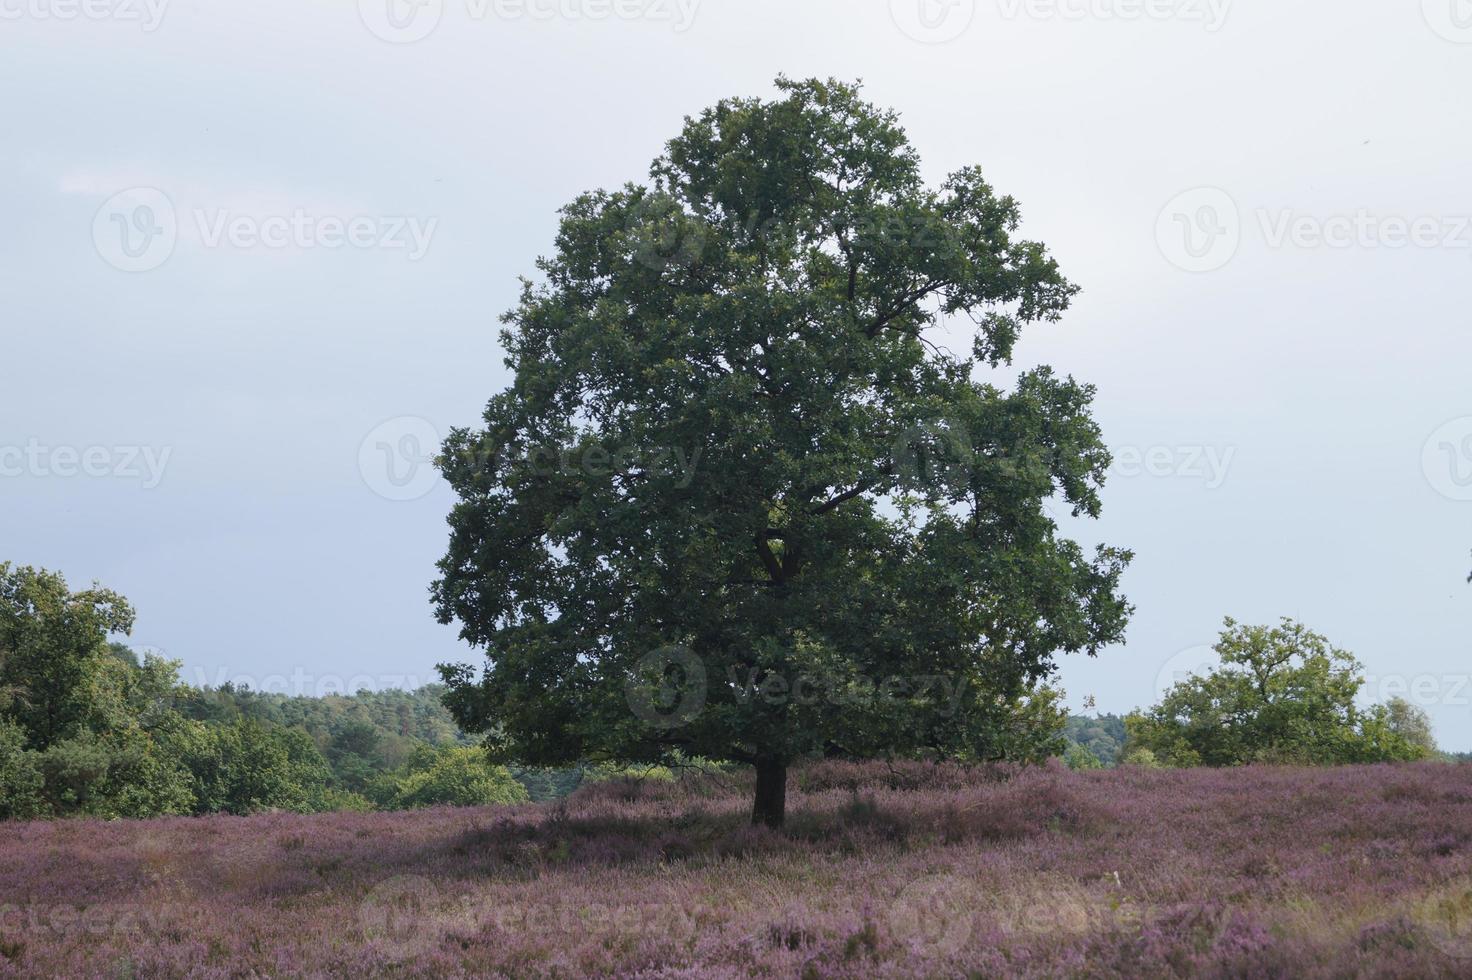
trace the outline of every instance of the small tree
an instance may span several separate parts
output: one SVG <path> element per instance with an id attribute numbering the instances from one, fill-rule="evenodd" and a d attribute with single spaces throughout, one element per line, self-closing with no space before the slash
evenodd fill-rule
<path id="1" fill-rule="evenodd" d="M 135 615 L 125 598 L 99 587 L 72 594 L 62 575 L 29 567 L 17 567 L 0 562 L 0 708 L 25 730 L 28 748 L 43 749 L 82 730 L 92 703 L 92 683 L 109 659 L 107 640 L 110 633 L 128 633 Z"/>
<path id="2" fill-rule="evenodd" d="M 1364 682 L 1355 658 L 1297 622 L 1285 618 L 1279 626 L 1245 626 L 1229 618 L 1215 648 L 1222 665 L 1204 676 L 1192 677 L 1172 687 L 1159 705 L 1127 717 L 1126 759 L 1145 749 L 1162 764 L 1224 766 L 1256 762 L 1319 764 L 1405 760 L 1421 757 L 1421 751 L 1393 728 L 1390 710 L 1382 707 L 1360 712 L 1354 702 Z"/>
<path id="3" fill-rule="evenodd" d="M 43 777 L 38 764 L 37 753 L 25 749 L 25 732 L 17 725 L 0 716 L 0 820 L 21 819 L 39 816 L 47 810 L 43 794 Z"/>
<path id="4" fill-rule="evenodd" d="M 527 802 L 529 797 L 524 787 L 502 766 L 492 765 L 484 748 L 469 746 L 446 746 L 438 749 L 422 748 L 411 763 L 409 771 L 398 783 L 392 805 L 398 808 L 415 808 L 440 805 L 461 806 L 479 806 Z"/>
<path id="5" fill-rule="evenodd" d="M 327 765 L 310 736 L 300 729 L 269 725 L 247 717 L 225 726 L 209 727 L 189 721 L 185 730 L 174 734 L 171 745 L 191 770 L 197 812 L 224 812 L 241 815 L 269 809 L 308 811 L 330 776 Z"/>
<path id="6" fill-rule="evenodd" d="M 1069 743 L 1062 757 L 1065 764 L 1072 770 L 1095 770 L 1104 768 L 1103 762 L 1086 747 L 1077 743 Z"/>
<path id="7" fill-rule="evenodd" d="M 657 763 L 676 753 L 755 766 L 754 822 L 782 824 L 788 763 L 808 755 L 922 754 L 994 759 L 1007 753 L 1001 729 L 1065 652 L 1094 652 L 1120 638 L 1129 609 L 1116 590 L 1128 553 L 1101 547 L 1092 557 L 1058 533 L 1045 502 L 1095 517 L 1109 455 L 1088 412 L 1093 390 L 1043 368 L 1024 373 L 1010 392 L 975 377 L 1008 361 L 1023 326 L 1060 317 L 1075 292 L 1041 244 L 1016 237 L 1019 207 L 967 167 L 930 189 L 896 116 L 864 102 L 851 84 L 780 80 L 778 100 L 728 99 L 686 123 L 652 167 L 650 184 L 584 194 L 564 209 L 554 255 L 537 262 L 544 281 L 526 284 L 501 336 L 515 380 L 486 407 L 482 431 L 453 430 L 442 450 L 441 469 L 459 497 L 433 597 L 441 622 L 460 621 L 463 639 L 486 650 L 487 667 L 443 666 L 448 704 L 465 730 L 487 732 L 504 759 L 548 767 L 582 760 Z M 961 351 L 944 348 L 933 328 L 961 321 L 971 328 Z"/>
<path id="8" fill-rule="evenodd" d="M 1438 750 L 1431 722 L 1425 711 L 1401 697 L 1393 697 L 1386 704 L 1386 721 L 1390 730 L 1407 744 L 1419 750 L 1424 757 L 1428 758 L 1436 754 Z"/>

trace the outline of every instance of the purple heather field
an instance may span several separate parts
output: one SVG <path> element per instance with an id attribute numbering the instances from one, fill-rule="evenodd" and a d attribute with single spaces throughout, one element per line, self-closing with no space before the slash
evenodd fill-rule
<path id="1" fill-rule="evenodd" d="M 64 820 L 7 825 L 0 846 L 0 977 L 581 977 L 1202 976 L 1467 977 L 1472 969 L 1472 767 L 1434 764 L 1324 769 L 1118 770 L 1073 773 L 1055 765 L 1016 773 L 918 765 L 823 763 L 794 772 L 788 829 L 781 835 L 746 827 L 747 788 L 734 776 L 699 776 L 676 783 L 616 782 L 588 786 L 561 805 L 360 814 L 218 816 L 115 822 Z"/>

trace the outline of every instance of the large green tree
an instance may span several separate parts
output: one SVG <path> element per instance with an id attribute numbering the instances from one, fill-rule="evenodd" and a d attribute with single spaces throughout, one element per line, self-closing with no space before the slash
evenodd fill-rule
<path id="1" fill-rule="evenodd" d="M 1228 766 L 1258 762 L 1320 765 L 1414 760 L 1428 757 L 1435 749 L 1424 713 L 1404 702 L 1360 708 L 1355 702 L 1365 682 L 1356 658 L 1300 623 L 1285 618 L 1278 626 L 1243 625 L 1229 618 L 1215 648 L 1221 659 L 1220 667 L 1172 686 L 1158 705 L 1127 717 L 1128 753 L 1146 749 L 1160 764 Z"/>
<path id="2" fill-rule="evenodd" d="M 73 594 L 59 573 L 0 562 L 0 711 L 10 716 L 26 731 L 28 748 L 43 749 L 82 730 L 93 707 L 94 683 L 107 665 L 107 639 L 110 633 L 127 633 L 132 627 L 135 612 L 122 596 L 98 586 Z"/>
<path id="3" fill-rule="evenodd" d="M 503 757 L 536 766 L 605 759 L 655 763 L 674 752 L 756 766 L 754 821 L 781 824 L 788 763 L 811 754 L 918 754 L 994 758 L 1007 754 L 1005 731 L 1063 651 L 1095 651 L 1120 639 L 1128 611 L 1117 584 L 1129 553 L 1101 547 L 1093 556 L 1059 534 L 1046 501 L 1095 517 L 1109 455 L 1088 412 L 1094 390 L 1041 367 L 1004 389 L 980 378 L 1008 360 L 1023 325 L 1059 318 L 1075 292 L 1041 244 L 1016 237 L 1020 209 L 968 167 L 930 188 L 896 115 L 867 104 L 848 83 L 779 80 L 776 100 L 729 99 L 689 120 L 652 166 L 649 183 L 583 194 L 563 209 L 555 249 L 504 321 L 503 340 L 515 381 L 487 405 L 483 429 L 451 432 L 440 465 L 459 498 L 433 596 L 439 617 L 488 654 L 486 667 L 445 665 L 448 703 L 466 731 L 485 731 Z M 965 348 L 948 350 L 946 329 L 966 326 Z"/>

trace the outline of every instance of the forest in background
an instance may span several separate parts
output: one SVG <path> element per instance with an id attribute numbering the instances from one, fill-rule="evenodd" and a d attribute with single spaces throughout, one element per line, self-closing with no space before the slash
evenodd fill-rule
<path id="1" fill-rule="evenodd" d="M 442 701 L 442 685 L 311 696 L 258 691 L 242 685 L 194 687 L 179 681 L 179 665 L 113 641 L 83 666 L 65 702 L 75 721 L 50 732 L 12 720 L 0 720 L 0 819 L 58 816 L 141 817 L 176 814 L 398 810 L 437 805 L 480 805 L 561 799 L 585 782 L 625 777 L 670 780 L 675 774 L 663 767 L 621 769 L 598 764 L 548 769 L 492 764 L 477 740 L 460 731 Z M 1110 767 L 1119 762 L 1125 737 L 1124 719 L 1111 715 L 1065 718 L 1059 713 L 1056 751 L 1072 768 Z"/>
<path id="2" fill-rule="evenodd" d="M 451 705 L 454 690 L 443 686 L 309 697 L 257 691 L 231 684 L 199 688 L 180 682 L 180 663 L 107 639 L 129 632 L 134 614 L 124 598 L 98 586 L 74 594 L 56 572 L 0 564 L 0 819 L 77 816 L 110 818 L 226 813 L 400 810 L 442 805 L 481 806 L 563 798 L 584 782 L 634 778 L 670 782 L 694 770 L 747 768 L 680 753 L 637 765 L 608 754 L 553 765 L 487 751 L 487 736 L 462 733 Z M 1299 623 L 1252 627 L 1228 620 L 1219 642 L 1220 667 L 1174 685 L 1159 704 L 1127 716 L 1069 717 L 1058 688 L 1040 683 L 1025 697 L 992 701 L 994 728 L 957 762 L 1036 764 L 1059 758 L 1072 770 L 1089 770 L 1125 764 L 1146 768 L 1233 767 L 1261 763 L 1313 766 L 1454 758 L 1438 751 L 1426 712 L 1400 698 L 1367 707 L 1355 703 L 1365 683 L 1358 660 Z M 887 752 L 873 757 L 891 764 L 905 756 Z"/>
<path id="3" fill-rule="evenodd" d="M 335 786 L 369 795 L 409 764 L 426 747 L 473 746 L 479 741 L 460 732 L 441 700 L 445 687 L 434 683 L 414 690 L 360 690 L 349 695 L 331 694 L 318 697 L 261 692 L 227 683 L 219 687 L 187 688 L 184 713 L 210 724 L 228 724 L 247 718 L 268 726 L 302 729 L 321 750 Z M 587 775 L 584 769 L 548 771 L 512 766 L 507 769 L 534 802 L 559 798 L 571 792 Z"/>
<path id="4" fill-rule="evenodd" d="M 218 687 L 184 688 L 182 711 L 191 717 L 210 724 L 227 725 L 246 719 L 268 726 L 302 729 L 323 754 L 335 787 L 372 796 L 374 783 L 391 778 L 427 746 L 472 746 L 478 741 L 459 730 L 441 700 L 445 687 L 433 683 L 412 691 L 393 689 L 316 697 L 262 692 L 227 683 Z M 1068 716 L 1062 734 L 1067 744 L 1063 757 L 1074 768 L 1114 767 L 1120 760 L 1126 735 L 1123 717 L 1117 715 Z M 506 768 L 533 801 L 540 802 L 564 797 L 584 781 L 604 779 L 619 774 L 617 770 L 596 766 L 551 770 L 512 766 Z M 633 770 L 640 775 L 659 779 L 667 774 L 658 768 Z M 1092 758 L 1081 761 L 1080 750 Z"/>

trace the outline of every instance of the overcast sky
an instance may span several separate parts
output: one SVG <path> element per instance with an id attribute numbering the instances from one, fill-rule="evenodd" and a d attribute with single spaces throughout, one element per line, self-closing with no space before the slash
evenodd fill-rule
<path id="1" fill-rule="evenodd" d="M 1472 5 L 1465 0 L 589 0 L 194 1 L 0 0 L 0 558 L 62 570 L 77 588 L 95 579 L 128 595 L 140 611 L 133 642 L 182 660 L 191 683 L 237 680 L 305 693 L 431 681 L 435 662 L 475 658 L 432 618 L 427 596 L 452 495 L 418 459 L 450 425 L 475 423 L 487 398 L 507 383 L 495 322 L 552 241 L 556 209 L 582 190 L 639 179 L 683 118 L 727 96 L 771 95 L 775 75 L 863 78 L 870 99 L 897 108 L 933 179 L 972 163 L 1023 206 L 1026 235 L 1045 241 L 1083 291 L 1066 320 L 1025 334 L 1012 372 L 1043 362 L 1098 386 L 1097 414 L 1117 458 L 1101 520 L 1070 531 L 1137 551 L 1125 589 L 1138 607 L 1125 646 L 1062 667 L 1070 704 L 1122 712 L 1151 701 L 1176 672 L 1199 665 L 1226 615 L 1254 623 L 1296 616 L 1363 659 L 1377 696 L 1403 693 L 1429 710 L 1444 747 L 1472 750 L 1472 392 L 1471 272 Z"/>

